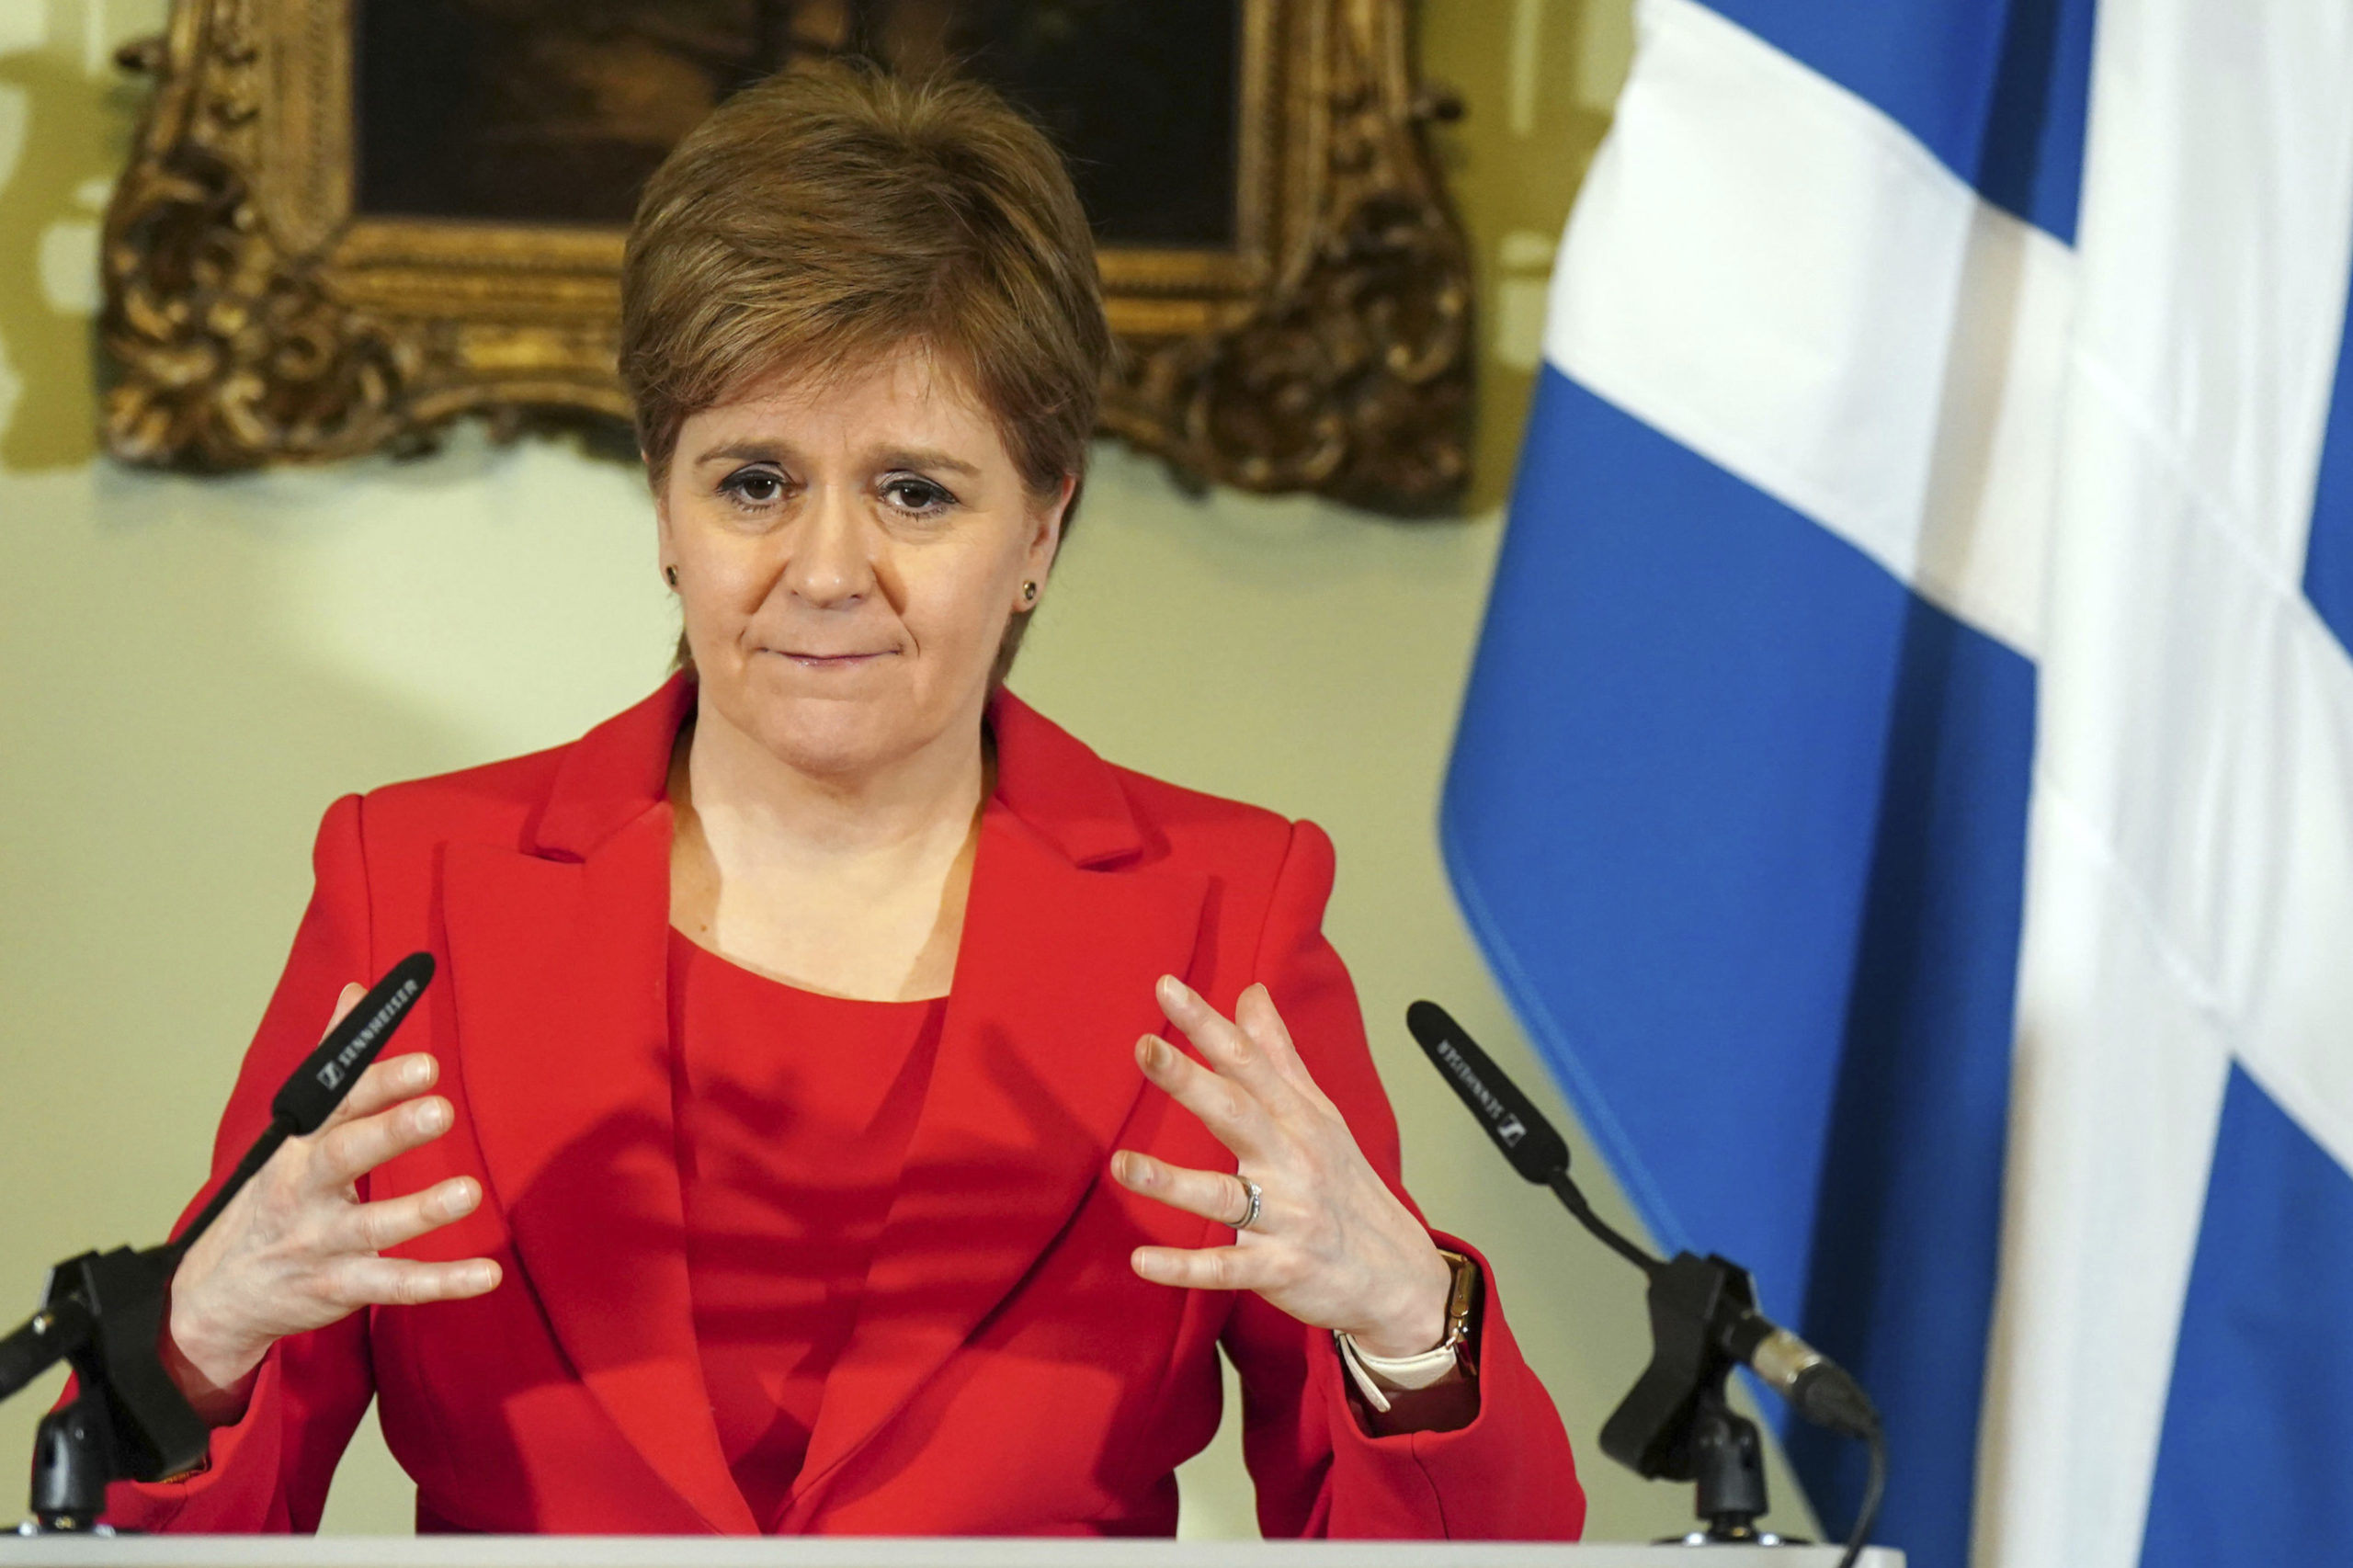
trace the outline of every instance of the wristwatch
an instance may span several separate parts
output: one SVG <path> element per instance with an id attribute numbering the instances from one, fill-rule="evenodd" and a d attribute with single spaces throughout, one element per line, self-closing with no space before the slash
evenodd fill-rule
<path id="1" fill-rule="evenodd" d="M 1445 1336 L 1437 1349 L 1452 1352 L 1465 1374 L 1475 1374 L 1471 1340 L 1481 1278 L 1478 1265 L 1466 1256 L 1440 1249 L 1440 1255 L 1449 1265 L 1451 1278 L 1447 1308 Z"/>

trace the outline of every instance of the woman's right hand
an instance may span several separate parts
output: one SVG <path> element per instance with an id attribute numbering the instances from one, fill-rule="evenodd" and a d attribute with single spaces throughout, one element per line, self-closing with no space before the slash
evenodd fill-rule
<path id="1" fill-rule="evenodd" d="M 242 1417 L 256 1369 L 275 1340 L 330 1325 L 362 1306 L 456 1300 L 485 1294 L 500 1282 L 500 1267 L 488 1257 L 430 1263 L 379 1256 L 472 1211 L 482 1199 L 478 1182 L 460 1176 L 407 1197 L 360 1202 L 356 1183 L 377 1165 L 440 1137 L 454 1119 L 449 1100 L 426 1094 L 438 1077 L 434 1058 L 415 1052 L 374 1062 L 315 1134 L 288 1139 L 182 1259 L 171 1282 L 167 1328 L 161 1348 L 166 1369 L 200 1415 L 216 1426 Z M 347 985 L 326 1027 L 331 1030 L 365 993 L 358 984 Z"/>

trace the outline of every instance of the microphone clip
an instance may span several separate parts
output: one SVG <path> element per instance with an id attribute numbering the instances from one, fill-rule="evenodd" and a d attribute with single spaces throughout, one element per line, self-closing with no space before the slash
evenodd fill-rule
<path id="1" fill-rule="evenodd" d="M 1599 1440 L 1605 1454 L 1646 1478 L 1695 1483 L 1695 1511 L 1707 1528 L 1687 1540 L 1692 1542 L 1773 1544 L 1778 1539 L 1756 1528 L 1768 1504 L 1759 1435 L 1754 1423 L 1729 1407 L 1727 1381 L 1736 1363 L 1726 1348 L 1733 1329 L 1756 1309 L 1753 1280 L 1746 1270 L 1720 1256 L 1684 1252 L 1650 1272 L 1647 1300 L 1654 1347 L 1651 1363 L 1603 1426 Z"/>
<path id="2" fill-rule="evenodd" d="M 208 1453 L 209 1430 L 165 1371 L 157 1354 L 173 1259 L 165 1248 L 117 1248 L 106 1253 L 87 1252 L 59 1264 L 52 1272 L 40 1312 L 27 1328 L 49 1342 L 39 1347 L 47 1363 L 64 1358 L 74 1367 L 76 1398 L 47 1415 L 37 1428 L 32 1466 L 33 1527 L 43 1532 L 85 1532 L 98 1528 L 108 1481 L 118 1478 L 149 1480 L 195 1468 Z M 36 1372 L 33 1357 L 22 1363 Z"/>

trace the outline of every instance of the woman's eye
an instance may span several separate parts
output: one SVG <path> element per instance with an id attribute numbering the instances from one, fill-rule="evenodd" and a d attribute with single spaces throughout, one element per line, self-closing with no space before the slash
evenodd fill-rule
<path id="1" fill-rule="evenodd" d="M 770 471 L 756 469 L 746 469 L 733 473 L 721 483 L 722 492 L 739 503 L 754 506 L 767 506 L 783 499 L 786 486 L 781 476 Z"/>
<path id="2" fill-rule="evenodd" d="M 954 504 L 956 498 L 948 491 L 933 482 L 915 476 L 901 475 L 887 480 L 881 487 L 883 494 L 893 506 L 907 513 L 927 515 L 940 511 Z"/>

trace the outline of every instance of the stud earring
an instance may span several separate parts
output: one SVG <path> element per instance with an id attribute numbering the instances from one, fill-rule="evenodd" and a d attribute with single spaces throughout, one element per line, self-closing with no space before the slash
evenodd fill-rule
<path id="1" fill-rule="evenodd" d="M 1036 602 L 1039 591 L 1039 585 L 1034 581 L 1025 581 L 1022 585 L 1022 597 L 1025 605 L 1030 605 Z"/>
<path id="2" fill-rule="evenodd" d="M 677 586 L 678 579 L 677 572 L 676 566 L 664 566 L 663 574 L 667 585 L 674 589 Z"/>

